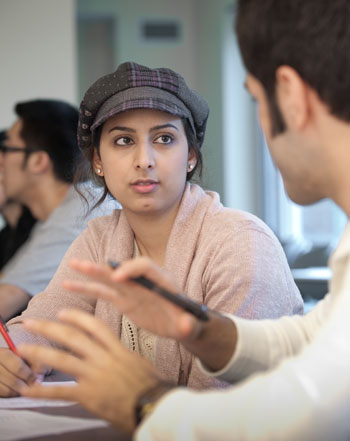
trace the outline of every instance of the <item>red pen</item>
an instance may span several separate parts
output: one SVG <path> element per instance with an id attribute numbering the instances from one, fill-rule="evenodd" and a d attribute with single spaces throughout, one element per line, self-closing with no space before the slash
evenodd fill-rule
<path id="1" fill-rule="evenodd" d="M 20 356 L 13 342 L 8 333 L 8 329 L 0 314 L 0 331 L 6 342 L 10 350 L 19 357 L 21 357 Z"/>

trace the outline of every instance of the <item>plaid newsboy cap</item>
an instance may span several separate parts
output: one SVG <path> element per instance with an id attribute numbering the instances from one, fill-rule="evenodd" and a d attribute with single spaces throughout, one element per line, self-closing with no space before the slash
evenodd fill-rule
<path id="1" fill-rule="evenodd" d="M 188 120 L 201 148 L 204 138 L 206 125 L 209 113 L 209 107 L 204 98 L 187 86 L 183 77 L 170 69 L 164 68 L 151 69 L 133 62 L 127 62 L 120 65 L 115 72 L 104 76 L 97 80 L 87 91 L 81 104 L 78 128 L 78 142 L 82 151 L 91 144 L 93 132 L 109 118 L 114 115 L 127 110 L 145 108 L 160 110 Z"/>

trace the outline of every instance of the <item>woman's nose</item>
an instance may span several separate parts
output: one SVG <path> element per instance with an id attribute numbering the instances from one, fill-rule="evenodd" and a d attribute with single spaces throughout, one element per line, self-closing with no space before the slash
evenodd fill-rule
<path id="1" fill-rule="evenodd" d="M 136 153 L 135 164 L 137 168 L 144 169 L 150 169 L 154 168 L 155 164 L 155 160 L 153 148 L 152 147 L 149 143 L 145 142 L 137 146 Z"/>

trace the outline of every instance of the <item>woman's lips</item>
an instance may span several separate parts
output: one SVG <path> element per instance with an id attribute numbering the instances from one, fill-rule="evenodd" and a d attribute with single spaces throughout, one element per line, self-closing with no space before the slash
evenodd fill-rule
<path id="1" fill-rule="evenodd" d="M 159 184 L 159 182 L 151 180 L 145 180 L 143 181 L 139 180 L 141 181 L 136 181 L 131 184 L 132 187 L 136 192 L 144 194 L 145 193 L 149 193 L 155 191 Z"/>

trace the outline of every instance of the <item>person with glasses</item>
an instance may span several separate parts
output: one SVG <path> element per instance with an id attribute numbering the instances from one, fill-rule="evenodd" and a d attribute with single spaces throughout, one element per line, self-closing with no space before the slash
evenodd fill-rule
<path id="1" fill-rule="evenodd" d="M 66 250 L 75 238 L 84 228 L 88 219 L 111 212 L 116 204 L 108 202 L 85 217 L 86 208 L 83 200 L 72 185 L 77 165 L 82 159 L 76 140 L 76 134 L 78 119 L 78 110 L 70 104 L 57 100 L 42 99 L 18 103 L 15 107 L 17 119 L 0 142 L 0 162 L 1 184 L 4 194 L 4 198 L 27 208 L 38 221 L 31 232 L 29 238 L 3 267 L 0 282 L 0 313 L 5 321 L 16 315 L 24 309 L 32 296 L 44 290 L 54 274 Z M 95 198 L 99 194 L 91 188 L 91 192 L 87 197 Z"/>
<path id="2" fill-rule="evenodd" d="M 0 170 L 0 214 L 4 224 L 0 230 L 0 271 L 5 264 L 10 260 L 17 250 L 27 239 L 36 221 L 36 220 L 32 215 L 28 208 L 17 202 L 7 199 L 4 189 L 2 172 Z M 6 130 L 0 132 L 0 151 L 7 150 L 3 143 L 6 138 Z"/>

